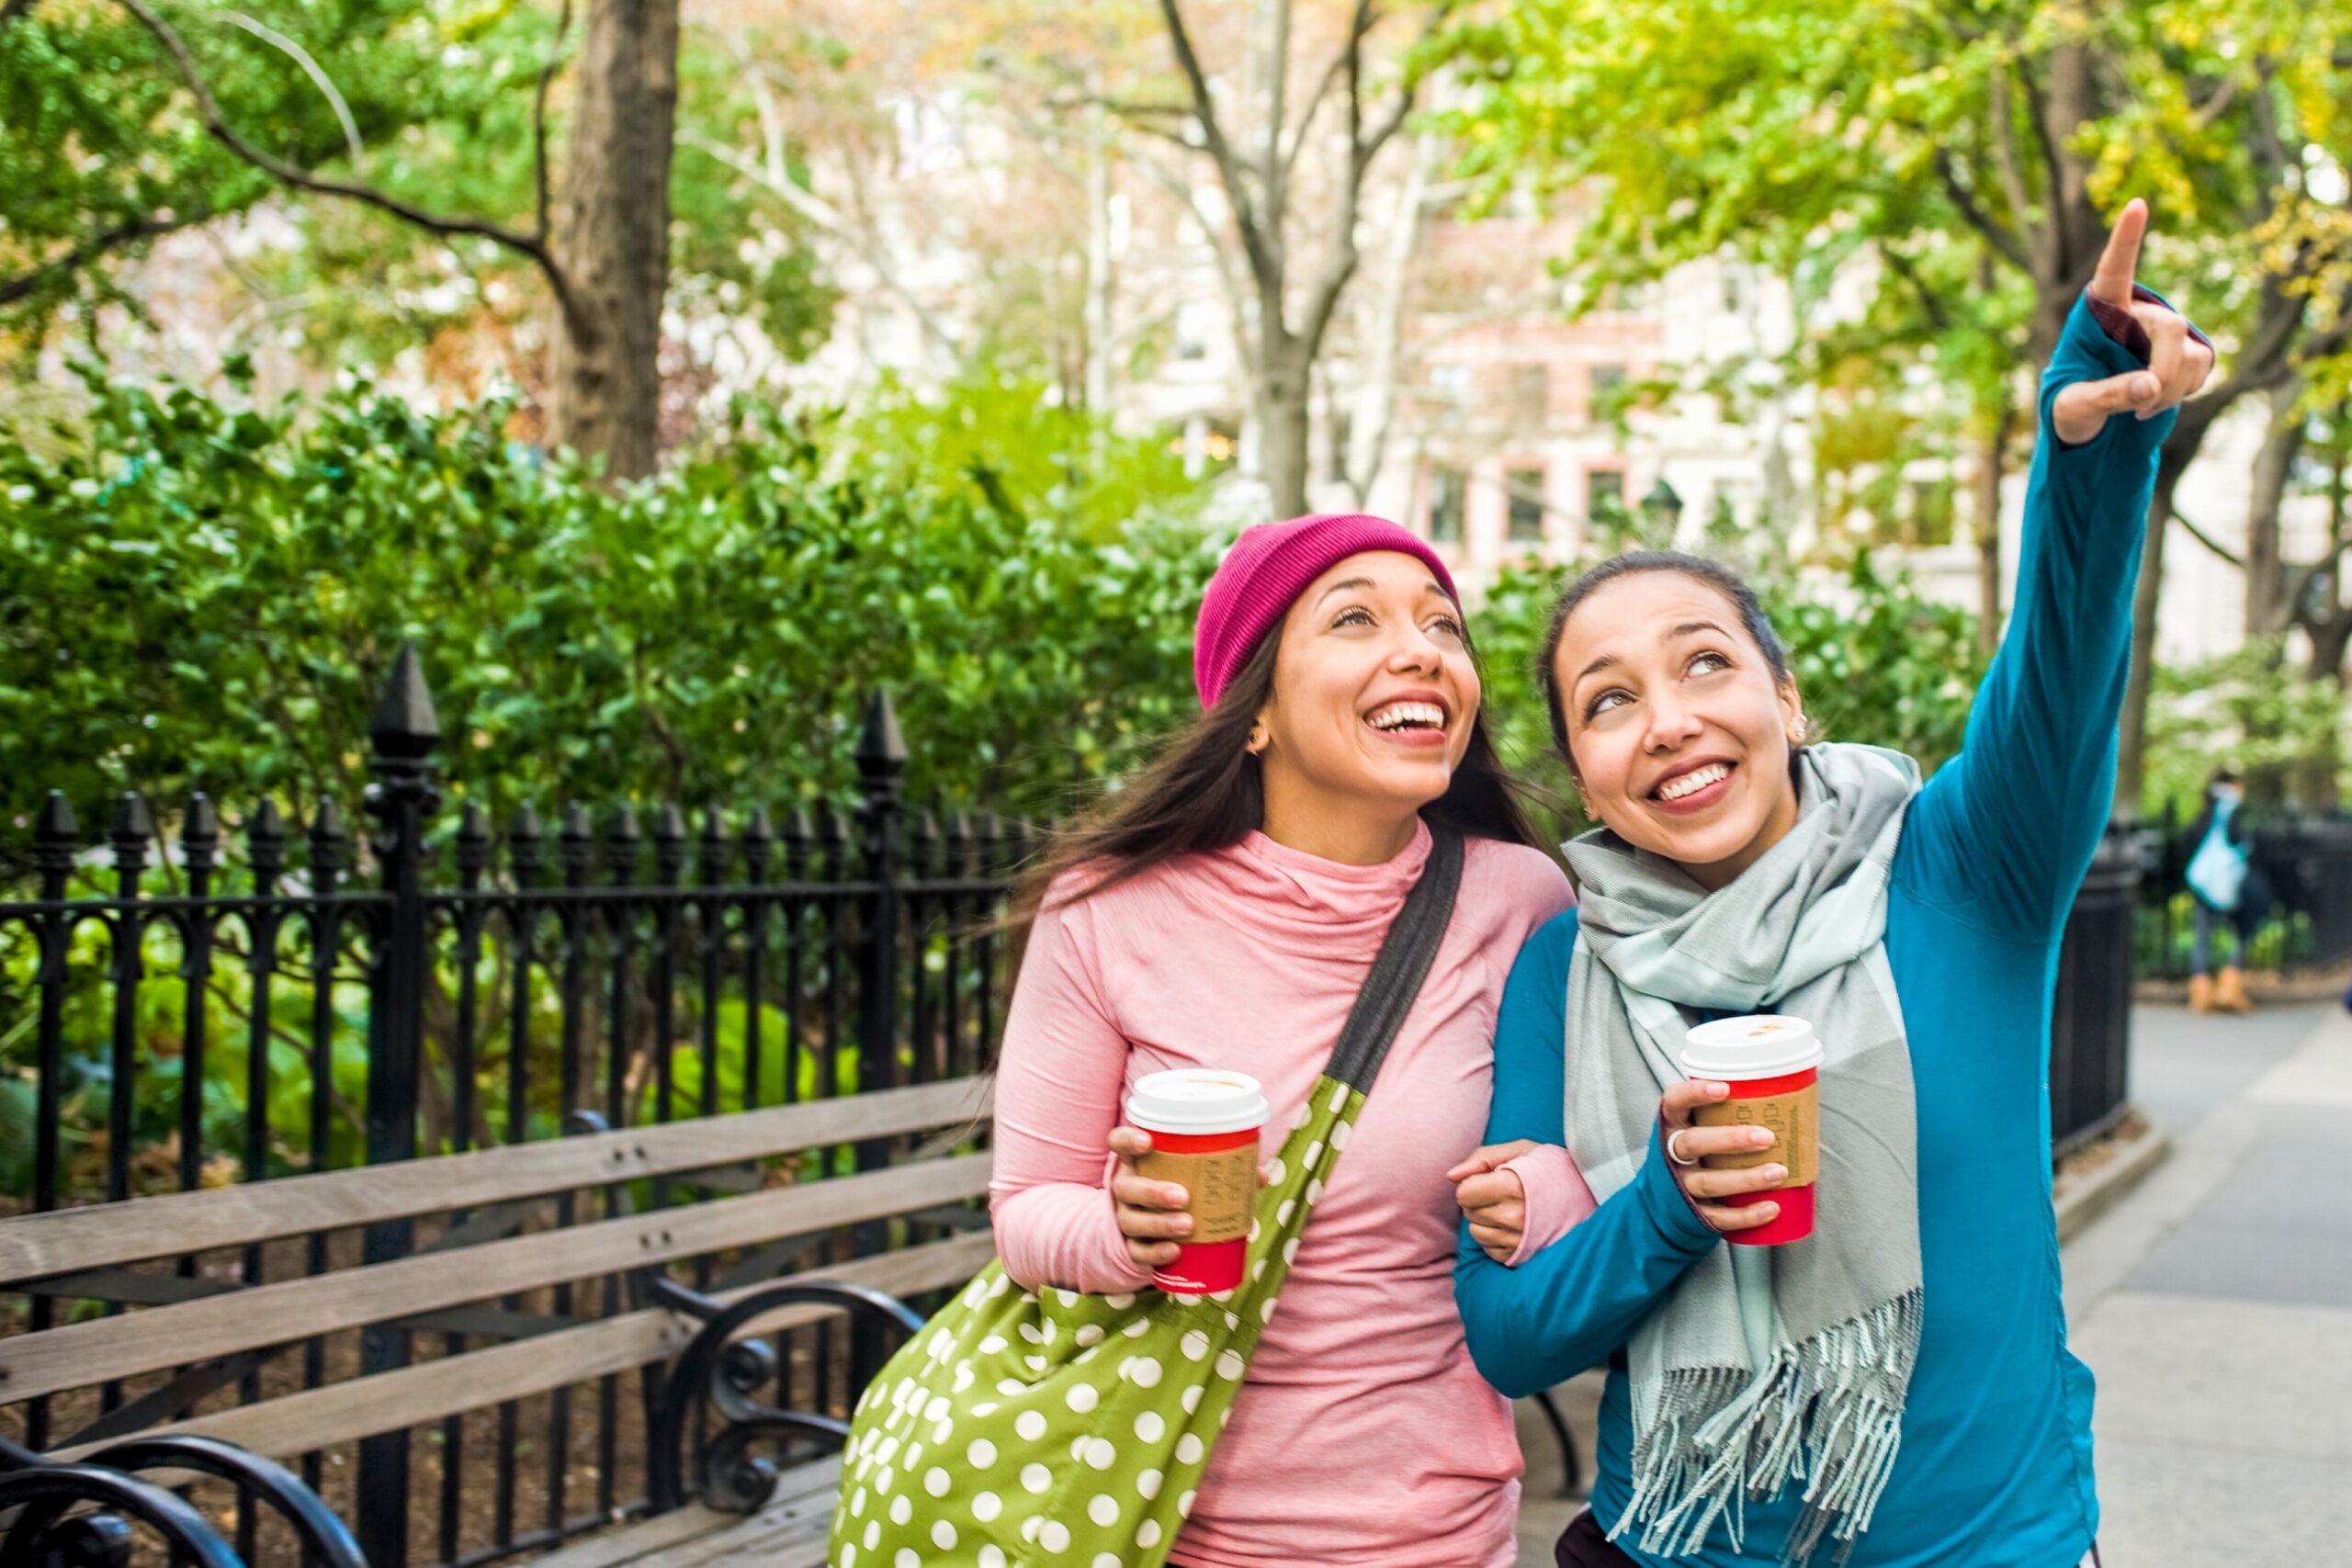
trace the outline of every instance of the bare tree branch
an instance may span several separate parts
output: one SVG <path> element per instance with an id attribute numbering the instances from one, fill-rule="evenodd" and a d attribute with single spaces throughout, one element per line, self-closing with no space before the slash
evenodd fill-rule
<path id="1" fill-rule="evenodd" d="M 1306 107 L 1287 151 L 1281 156 L 1277 168 L 1277 176 L 1286 181 L 1294 169 L 1313 123 L 1331 88 L 1344 75 L 1348 56 L 1344 49 L 1336 55 L 1320 78 L 1307 101 Z"/>
<path id="2" fill-rule="evenodd" d="M 1279 286 L 1279 265 L 1261 223 L 1239 164 L 1218 119 L 1211 90 L 1176 0 L 1161 0 L 1161 8 L 1173 49 L 1193 96 L 1195 121 L 1200 125 L 1206 149 L 1216 162 L 1243 247 L 1261 291 Z"/>
<path id="3" fill-rule="evenodd" d="M 2061 150 L 2054 139 L 2048 101 L 2033 78 L 2025 59 L 2020 55 L 2012 57 L 2012 65 L 2018 85 L 2025 95 L 2028 120 L 2034 133 L 2045 175 L 2044 190 L 2048 226 L 2052 242 L 2048 248 L 2054 263 L 2064 256 L 2064 214 L 2061 211 L 2065 186 Z M 2030 209 L 2019 209 L 2013 220 L 2022 226 Z M 2061 67 L 2053 62 L 2053 72 Z"/>
<path id="4" fill-rule="evenodd" d="M 1996 164 L 2013 223 L 2023 224 L 2033 207 L 2018 156 L 2014 109 L 2007 73 L 1997 67 L 1989 73 L 1987 111 Z"/>
<path id="5" fill-rule="evenodd" d="M 1251 319 L 1245 290 L 1234 271 L 1227 248 L 1215 242 L 1215 228 L 1201 207 L 1191 185 L 1178 171 L 1170 169 L 1158 160 L 1139 152 L 1134 160 L 1154 182 L 1161 186 L 1183 206 L 1208 241 L 1207 246 L 1245 349 L 1245 358 L 1255 358 L 1254 346 L 1248 342 L 1251 334 Z"/>
<path id="6" fill-rule="evenodd" d="M 531 259 L 546 276 L 575 335 L 589 333 L 595 329 L 580 310 L 570 282 L 545 241 L 483 220 L 435 215 L 368 185 L 317 175 L 278 158 L 254 145 L 229 125 L 181 37 L 141 0 L 119 0 L 165 50 L 195 100 L 211 135 L 235 155 L 288 186 L 370 206 L 424 230 L 443 235 L 481 237 Z"/>
<path id="7" fill-rule="evenodd" d="M 345 133 L 347 150 L 355 169 L 358 167 L 366 153 L 355 118 L 346 102 L 326 73 L 299 42 L 239 12 L 223 13 L 223 20 L 246 31 L 287 54 L 308 74 L 328 100 Z"/>
<path id="8" fill-rule="evenodd" d="M 1261 58 L 1265 76 L 1266 128 L 1261 185 L 1264 205 L 1264 223 L 1268 243 L 1279 257 L 1285 252 L 1289 186 L 1282 147 L 1290 51 L 1291 0 L 1260 0 L 1270 11 L 1272 36 Z M 1358 0 L 1357 17 L 1359 24 L 1372 0 Z"/>
<path id="9" fill-rule="evenodd" d="M 1935 155 L 1935 166 L 1947 196 L 1965 221 L 1978 231 L 1999 255 L 2030 276 L 2034 274 L 2033 263 L 2017 236 L 1982 209 L 1958 176 L 1955 166 L 1949 153 L 1939 149 Z"/>
<path id="10" fill-rule="evenodd" d="M 781 130 L 766 135 L 771 158 L 758 161 L 688 129 L 679 131 L 679 145 L 696 150 L 753 182 L 820 232 L 845 247 L 873 269 L 886 291 L 898 297 L 914 311 L 921 325 L 952 353 L 960 353 L 960 340 L 904 282 L 876 240 L 830 203 L 793 180 L 783 164 Z M 775 113 L 768 85 L 756 71 L 745 76 L 763 121 Z"/>
<path id="11" fill-rule="evenodd" d="M 550 178 L 546 120 L 548 99 L 551 82 L 559 67 L 572 15 L 571 0 L 562 0 L 558 28 L 537 77 L 533 113 L 534 166 L 537 204 L 537 235 L 544 245 L 551 237 L 551 216 Z"/>
<path id="12" fill-rule="evenodd" d="M 2184 515 L 2176 505 L 2171 513 L 2172 520 L 2179 525 L 2201 546 L 2231 567 L 2244 570 L 2246 563 L 2241 555 L 2230 550 Z"/>
<path id="13" fill-rule="evenodd" d="M 1937 290 L 1928 287 L 1910 259 L 1890 245 L 1882 245 L 1878 252 L 1888 266 L 1910 289 L 1932 329 L 1939 333 L 1948 332 L 1951 325 L 1951 319 Z"/>
<path id="14" fill-rule="evenodd" d="M 161 237 L 208 220 L 212 215 L 207 211 L 163 219 L 131 219 L 78 243 L 66 254 L 17 276 L 0 279 L 0 306 L 10 305 L 36 293 L 60 276 L 77 270 L 103 255 L 142 240 Z"/>
<path id="15" fill-rule="evenodd" d="M 1371 137 L 1361 141 L 1362 166 L 1368 166 L 1385 142 L 1393 137 L 1417 103 L 1422 77 L 1410 60 L 1413 53 L 1435 36 L 1459 5 L 1460 0 L 1442 0 L 1433 8 L 1421 31 L 1406 53 L 1405 79 L 1388 113 L 1380 120 Z M 1365 32 L 1378 20 L 1375 17 L 1366 25 Z"/>
<path id="16" fill-rule="evenodd" d="M 1359 4 L 1346 59 L 1349 167 L 1341 186 L 1333 252 L 1310 297 L 1301 339 L 1311 346 L 1319 344 L 1340 297 L 1360 261 L 1354 236 L 1363 180 L 1372 162 L 1402 125 L 1417 102 L 1423 77 L 1408 62 L 1394 100 L 1367 136 L 1363 124 L 1363 95 L 1362 47 L 1364 38 L 1379 19 L 1367 0 Z M 1418 49 L 1440 29 L 1457 4 L 1457 0 L 1442 0 L 1433 7 L 1413 48 Z"/>
<path id="17" fill-rule="evenodd" d="M 1311 361 L 1336 308 L 1339 298 L 1361 261 L 1355 232 L 1363 174 L 1368 162 L 1362 130 L 1363 94 L 1362 45 L 1369 6 L 1360 2 L 1348 45 L 1345 95 L 1349 166 L 1337 192 L 1339 208 L 1330 254 L 1310 294 L 1300 338 Z"/>

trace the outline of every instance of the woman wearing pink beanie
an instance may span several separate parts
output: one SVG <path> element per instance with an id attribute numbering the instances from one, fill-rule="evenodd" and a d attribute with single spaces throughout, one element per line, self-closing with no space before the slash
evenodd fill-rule
<path id="1" fill-rule="evenodd" d="M 1443 942 L 1316 1207 L 1170 1562 L 1186 1568 L 1509 1568 L 1521 1466 L 1508 1404 L 1472 1367 L 1451 1292 L 1457 1213 L 1447 1170 L 1455 1151 L 1477 1145 L 1489 1097 L 1492 1029 L 1510 953 L 1572 900 L 1562 871 L 1533 845 L 1480 716 L 1480 681 L 1451 576 L 1427 543 L 1385 519 L 1330 514 L 1246 531 L 1210 583 L 1200 613 L 1193 661 L 1204 714 L 1058 846 L 1027 888 L 1028 943 L 1006 1024 L 996 1092 L 994 1231 L 1005 1269 L 1019 1283 L 1107 1293 L 1144 1290 L 1187 1225 L 1182 1193 L 1135 1173 L 1148 1136 L 1118 1123 L 1127 1089 L 1142 1075 L 1182 1066 L 1237 1069 L 1261 1080 L 1278 1136 L 1319 1076 L 1388 928 L 1432 853 L 1433 828 L 1464 840 L 1461 882 Z"/>

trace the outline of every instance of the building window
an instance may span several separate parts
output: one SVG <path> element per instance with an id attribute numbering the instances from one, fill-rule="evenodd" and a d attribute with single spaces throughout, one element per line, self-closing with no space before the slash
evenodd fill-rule
<path id="1" fill-rule="evenodd" d="M 1461 469 L 1438 467 L 1431 471 L 1429 487 L 1428 537 L 1434 543 L 1459 543 L 1463 539 L 1466 488 L 1465 477 Z"/>
<path id="2" fill-rule="evenodd" d="M 1507 536 L 1511 541 L 1534 542 L 1544 539 L 1544 490 L 1545 472 L 1541 468 L 1507 469 L 1505 478 L 1508 509 Z"/>
<path id="3" fill-rule="evenodd" d="M 1595 364 L 1590 367 L 1589 383 L 1592 400 L 1597 404 L 1610 394 L 1624 385 L 1628 378 L 1627 367 L 1622 364 Z"/>
<path id="4" fill-rule="evenodd" d="M 1523 425 L 1541 425 L 1548 420 L 1550 401 L 1550 372 L 1548 365 L 1537 363 L 1513 365 L 1510 373 L 1510 413 L 1514 422 Z"/>
<path id="5" fill-rule="evenodd" d="M 1624 477 L 1621 470 L 1589 470 L 1586 476 L 1586 502 L 1588 517 L 1595 520 L 1623 518 L 1625 514 Z"/>

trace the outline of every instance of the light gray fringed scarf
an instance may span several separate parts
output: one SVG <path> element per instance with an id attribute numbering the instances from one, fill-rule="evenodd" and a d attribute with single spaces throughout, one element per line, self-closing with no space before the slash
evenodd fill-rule
<path id="1" fill-rule="evenodd" d="M 1826 1052 L 1820 1087 L 1821 1158 L 1814 1238 L 1772 1248 L 1718 1247 L 1692 1266 L 1634 1334 L 1629 1348 L 1634 1413 L 1633 1502 L 1611 1537 L 1636 1529 L 1643 1551 L 1672 1557 L 1698 1552 L 1719 1517 L 1739 1550 L 1746 1497 L 1770 1499 L 1800 1480 L 1806 1506 L 1783 1551 L 1783 1562 L 1804 1562 L 1826 1534 L 1849 1546 L 1868 1526 L 1900 1446 L 1900 1419 L 1922 1324 L 1914 1089 L 1905 1029 L 1883 946 L 1890 865 L 1919 772 L 1909 757 L 1875 748 L 1841 744 L 1806 747 L 1795 763 L 1801 815 L 1791 831 L 1729 886 L 1708 895 L 1676 864 L 1600 829 L 1563 847 L 1580 885 L 1579 927 L 1566 985 L 1566 1144 L 1599 1200 L 1629 1184 L 1650 1148 L 1662 1089 L 1681 1077 L 1677 1059 L 1688 1028 L 1709 1015 L 1781 1012 L 1810 1021 Z"/>

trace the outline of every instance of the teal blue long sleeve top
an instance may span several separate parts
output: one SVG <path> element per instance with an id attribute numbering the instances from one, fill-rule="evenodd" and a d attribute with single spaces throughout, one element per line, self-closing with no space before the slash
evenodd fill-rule
<path id="1" fill-rule="evenodd" d="M 2064 921 L 2109 816 L 2136 579 L 2158 447 L 2173 418 L 2113 417 L 2092 441 L 2064 448 L 2051 431 L 2050 408 L 2059 388 L 2143 367 L 2078 302 L 2040 389 L 2041 434 L 2029 483 L 2018 590 L 2009 629 L 1975 700 L 1961 754 L 1937 772 L 1912 804 L 1894 863 L 1885 943 L 1906 1024 L 1916 1081 L 1925 1326 L 1894 1477 L 1849 1568 L 2074 1568 L 2092 1544 L 2098 1521 L 2091 1451 L 2092 1375 L 2068 1350 L 2052 1197 L 2047 1074 L 2052 989 Z M 1487 1258 L 1464 1231 L 1455 1280 L 1469 1348 L 1482 1373 L 1506 1393 L 1521 1396 L 1607 1364 L 1592 1506 L 1606 1529 L 1629 1507 L 1632 1434 L 1623 1345 L 1687 1267 L 1721 1242 L 1684 1202 L 1655 1140 L 1637 1178 L 1552 1244 L 1509 1269 Z M 1577 918 L 1572 910 L 1540 929 L 1521 950 L 1499 1008 L 1489 1142 L 1563 1142 L 1565 995 Z M 1775 1562 L 1798 1510 L 1799 1482 L 1776 1502 L 1748 1504 L 1743 1553 L 1717 1528 L 1699 1558 L 1645 1556 L 1628 1533 L 1617 1543 L 1640 1564 Z"/>

